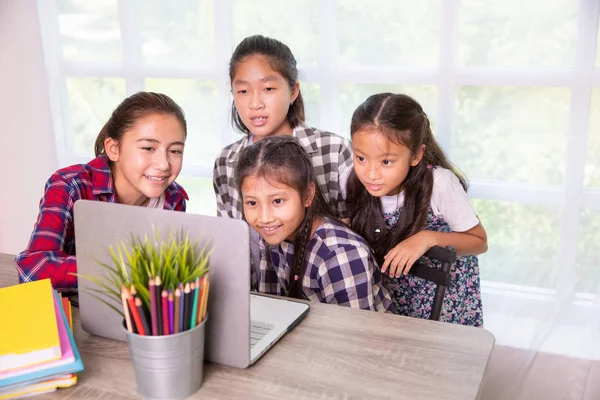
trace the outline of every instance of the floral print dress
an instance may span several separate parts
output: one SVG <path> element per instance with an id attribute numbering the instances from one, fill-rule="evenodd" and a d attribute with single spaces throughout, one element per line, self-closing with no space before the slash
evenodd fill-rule
<path id="1" fill-rule="evenodd" d="M 477 256 L 463 256 L 457 258 L 451 270 L 452 283 L 446 291 L 440 317 L 440 321 L 478 327 L 483 327 L 483 319 L 478 260 Z M 384 283 L 390 292 L 397 314 L 424 319 L 429 319 L 434 297 L 436 285 L 429 281 L 409 275 L 404 275 L 399 278 L 391 278 L 384 273 Z M 441 216 L 435 216 L 430 206 L 425 229 L 428 230 L 442 232 L 451 232 L 449 225 Z M 397 224 L 401 210 L 400 207 L 398 210 L 384 214 L 388 231 Z M 436 268 L 441 269 L 441 262 L 422 257 L 420 261 L 424 264 Z"/>

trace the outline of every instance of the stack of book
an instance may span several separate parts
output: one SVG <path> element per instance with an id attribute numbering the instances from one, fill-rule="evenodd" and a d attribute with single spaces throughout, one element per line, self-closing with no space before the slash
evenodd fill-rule
<path id="1" fill-rule="evenodd" d="M 83 365 L 73 337 L 70 303 L 67 298 L 63 298 L 53 289 L 49 279 L 46 279 L 0 289 L 0 320 L 3 327 L 0 331 L 0 399 L 11 399 L 54 391 L 61 387 L 73 386 L 77 379 L 75 373 L 83 370 Z"/>

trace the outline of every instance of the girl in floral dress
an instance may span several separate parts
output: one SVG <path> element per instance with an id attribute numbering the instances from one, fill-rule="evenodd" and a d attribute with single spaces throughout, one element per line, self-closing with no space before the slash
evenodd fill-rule
<path id="1" fill-rule="evenodd" d="M 478 218 L 466 191 L 466 181 L 452 166 L 433 136 L 428 118 L 419 104 L 409 96 L 389 93 L 372 95 L 357 108 L 352 117 L 351 127 L 354 167 L 348 178 L 347 191 L 347 202 L 351 215 L 351 227 L 371 245 L 385 278 L 384 282 L 390 292 L 397 312 L 402 315 L 423 318 L 429 318 L 435 292 L 435 284 L 407 274 L 414 263 L 434 245 L 455 247 L 458 257 L 451 270 L 452 283 L 446 290 L 440 321 L 473 326 L 483 326 L 483 320 L 478 261 L 477 255 L 487 251 L 487 239 L 485 230 Z M 419 261 L 434 268 L 441 268 L 441 263 L 424 257 Z"/>

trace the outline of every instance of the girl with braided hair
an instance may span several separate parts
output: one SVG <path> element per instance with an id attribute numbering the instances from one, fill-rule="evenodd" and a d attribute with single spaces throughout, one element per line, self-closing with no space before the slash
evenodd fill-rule
<path id="1" fill-rule="evenodd" d="M 235 171 L 236 184 L 242 196 L 244 218 L 260 236 L 260 265 L 257 278 L 259 292 L 293 297 L 369 310 L 394 312 L 389 292 L 382 285 L 381 275 L 366 241 L 332 215 L 320 191 L 310 157 L 295 137 L 287 136 L 273 136 L 261 140 L 242 150 Z"/>

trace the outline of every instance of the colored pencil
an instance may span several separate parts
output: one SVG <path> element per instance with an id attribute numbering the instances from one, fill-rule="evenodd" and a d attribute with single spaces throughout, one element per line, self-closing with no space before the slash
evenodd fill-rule
<path id="1" fill-rule="evenodd" d="M 193 298 L 192 313 L 191 312 L 190 328 L 194 328 L 196 325 L 197 321 L 198 307 L 198 303 L 199 295 L 201 291 L 200 279 L 198 277 L 195 282 L 195 289 Z"/>
<path id="2" fill-rule="evenodd" d="M 181 321 L 180 314 L 181 316 L 180 308 L 180 304 L 181 296 L 179 288 L 178 287 L 175 291 L 174 302 L 174 333 L 179 333 L 180 331 L 180 319 Z"/>
<path id="3" fill-rule="evenodd" d="M 189 321 L 185 321 L 188 325 L 188 329 L 191 329 L 192 314 L 193 310 L 194 299 L 196 291 L 196 283 L 194 282 L 190 282 L 190 289 L 189 310 Z"/>
<path id="4" fill-rule="evenodd" d="M 139 316 L 146 335 L 150 335 L 150 328 L 149 328 L 147 319 L 146 314 L 144 310 L 143 304 L 141 299 L 137 297 L 135 297 L 135 304 L 138 311 Z"/>
<path id="5" fill-rule="evenodd" d="M 137 294 L 137 292 L 134 285 L 132 284 L 131 283 L 129 290 L 129 295 L 133 297 L 134 301 Z M 134 313 L 132 308 L 137 308 L 135 305 L 135 301 L 131 303 L 129 303 L 130 313 L 133 316 Z M 132 327 L 134 331 L 134 333 L 139 333 L 139 328 L 138 330 L 137 325 L 134 320 L 133 322 L 132 320 Z M 147 330 L 145 334 L 149 334 Z"/>
<path id="6" fill-rule="evenodd" d="M 183 330 L 184 322 L 183 324 L 184 319 L 184 315 L 185 295 L 183 283 L 180 283 L 179 288 L 180 286 L 180 297 L 181 295 L 180 302 L 180 317 L 179 322 L 180 320 L 180 327 L 178 331 L 183 332 L 184 328 Z"/>
<path id="7" fill-rule="evenodd" d="M 168 335 L 169 333 L 169 323 L 168 302 L 168 291 L 166 290 L 162 290 L 161 296 L 162 312 L 162 317 L 163 327 L 162 334 L 164 335 Z"/>
<path id="8" fill-rule="evenodd" d="M 200 324 L 203 318 L 202 315 L 202 311 L 204 307 L 205 298 L 206 292 L 206 286 L 207 280 L 205 275 L 201 280 L 201 296 L 199 299 L 199 307 L 197 319 L 197 324 Z"/>
<path id="9" fill-rule="evenodd" d="M 184 331 L 189 329 L 191 308 L 192 303 L 190 283 L 186 283 L 184 288 L 185 298 L 184 304 L 183 323 L 184 327 L 183 329 Z"/>
<path id="10" fill-rule="evenodd" d="M 201 284 L 201 290 L 199 300 L 197 322 L 198 326 L 201 323 L 202 319 L 202 314 L 203 306 L 205 299 L 204 297 L 206 292 L 206 276 L 204 276 L 200 278 Z"/>
<path id="11" fill-rule="evenodd" d="M 202 307 L 201 322 L 206 317 L 208 301 L 209 292 L 210 284 L 209 276 L 207 274 L 204 280 L 204 282 Z"/>
<path id="12" fill-rule="evenodd" d="M 149 281 L 150 305 L 150 310 L 152 330 L 152 335 L 157 337 L 158 333 L 157 312 L 157 302 L 155 290 L 155 285 L 154 278 L 151 277 Z"/>
<path id="13" fill-rule="evenodd" d="M 127 299 L 137 330 L 138 334 L 145 336 L 146 334 L 138 312 L 137 305 L 136 307 L 134 296 L 131 295 L 131 293 L 128 293 L 128 298 Z M 127 289 L 125 290 L 128 292 Z"/>
<path id="14" fill-rule="evenodd" d="M 126 326 L 128 332 L 133 333 L 132 322 L 131 324 L 131 319 L 128 307 L 126 290 L 127 290 L 124 284 L 122 286 L 121 295 Z"/>
<path id="15" fill-rule="evenodd" d="M 155 277 L 155 288 L 157 304 L 157 319 L 158 335 L 163 335 L 163 319 L 161 303 L 161 294 L 162 290 L 161 285 L 162 284 L 160 276 Z M 166 315 L 163 317 L 167 317 Z"/>
<path id="16" fill-rule="evenodd" d="M 190 282 L 190 291 L 189 310 L 190 310 L 189 314 L 189 318 L 188 325 L 189 323 L 188 329 L 191 329 L 191 323 L 193 308 L 194 298 L 196 291 L 196 283 L 194 282 Z"/>
<path id="17" fill-rule="evenodd" d="M 172 290 L 168 290 L 168 300 L 169 328 L 169 334 L 173 334 L 174 332 L 174 300 Z"/>
<path id="18" fill-rule="evenodd" d="M 193 328 L 192 327 L 191 322 L 192 324 L 193 313 L 193 309 L 194 299 L 196 291 L 196 285 L 195 281 L 191 282 L 190 283 L 190 310 L 189 314 L 190 318 L 190 321 L 186 322 L 189 324 L 189 329 Z"/>

